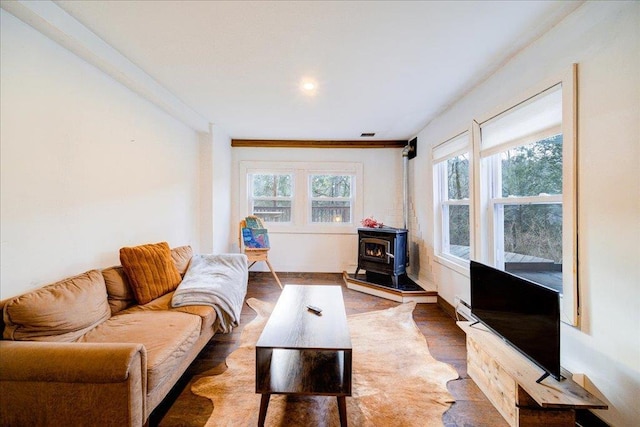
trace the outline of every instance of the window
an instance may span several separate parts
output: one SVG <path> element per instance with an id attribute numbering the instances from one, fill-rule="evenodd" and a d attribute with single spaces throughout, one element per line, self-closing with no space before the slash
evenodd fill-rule
<path id="1" fill-rule="evenodd" d="M 486 171 L 486 179 L 481 182 L 488 200 L 487 228 L 493 230 L 489 240 L 491 250 L 488 257 L 496 267 L 553 288 L 562 291 L 563 237 L 563 167 L 562 105 L 561 87 L 557 85 L 480 125 L 481 141 L 481 168 Z"/>
<path id="2" fill-rule="evenodd" d="M 438 255 L 459 264 L 465 264 L 470 258 L 471 245 L 470 222 L 470 176 L 469 134 L 466 132 L 461 135 L 439 145 L 433 149 L 435 193 L 437 211 L 435 215 L 439 234 L 436 245 Z"/>
<path id="3" fill-rule="evenodd" d="M 352 185 L 353 177 L 349 175 L 309 175 L 311 202 L 311 222 L 316 223 L 351 223 L 352 219 L 351 215 L 352 209 Z"/>
<path id="4" fill-rule="evenodd" d="M 561 291 L 562 297 L 562 321 L 577 326 L 579 318 L 577 246 L 578 242 L 577 230 L 576 121 L 577 90 L 576 86 L 577 64 L 568 73 L 516 105 L 478 124 L 473 125 L 474 153 L 478 163 L 472 181 L 475 185 L 474 193 L 478 199 L 474 220 L 478 224 L 476 242 L 476 259 Z"/>
<path id="5" fill-rule="evenodd" d="M 490 160 L 492 167 L 492 181 L 498 194 L 494 194 L 490 200 L 494 224 L 494 259 L 497 267 L 562 291 L 562 225 L 563 221 L 562 192 L 562 135 L 556 135 L 525 146 L 519 146 L 493 156 Z"/>
<path id="6" fill-rule="evenodd" d="M 568 73 L 545 84 L 522 101 L 479 122 L 473 120 L 471 130 L 433 147 L 432 153 L 434 196 L 434 244 L 437 262 L 468 275 L 468 259 L 474 259 L 559 290 L 562 296 L 562 321 L 577 326 L 579 318 L 578 293 L 578 267 L 576 144 L 577 64 Z"/>
<path id="7" fill-rule="evenodd" d="M 293 174 L 250 174 L 251 190 L 251 198 L 250 202 L 251 206 L 251 213 L 259 217 L 266 222 L 291 222 L 291 214 L 293 202 Z"/>
<path id="8" fill-rule="evenodd" d="M 346 162 L 325 163 L 321 162 L 288 162 L 242 161 L 240 165 L 240 185 L 242 199 L 247 201 L 239 206 L 239 218 L 252 214 L 258 216 L 267 224 L 270 232 L 319 233 L 355 233 L 357 226 L 355 218 L 362 218 L 363 204 L 362 192 L 357 190 L 362 187 L 362 164 Z"/>

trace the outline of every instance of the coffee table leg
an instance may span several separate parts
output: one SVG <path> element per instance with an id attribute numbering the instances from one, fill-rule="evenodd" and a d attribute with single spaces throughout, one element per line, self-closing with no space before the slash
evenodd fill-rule
<path id="1" fill-rule="evenodd" d="M 266 418 L 266 414 L 268 407 L 270 396 L 270 394 L 266 393 L 261 395 L 261 399 L 260 410 L 259 414 L 258 427 L 263 427 Z"/>
<path id="2" fill-rule="evenodd" d="M 347 421 L 346 404 L 346 400 L 345 396 L 337 396 L 338 406 L 339 415 L 340 419 L 340 423 L 341 427 L 347 427 Z"/>

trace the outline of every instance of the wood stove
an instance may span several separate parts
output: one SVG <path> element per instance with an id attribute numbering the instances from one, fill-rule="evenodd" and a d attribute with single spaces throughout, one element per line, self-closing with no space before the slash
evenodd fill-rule
<path id="1" fill-rule="evenodd" d="M 407 230 L 390 227 L 383 227 L 381 228 L 358 228 L 359 245 L 358 246 L 358 266 L 355 273 L 356 278 L 360 269 L 366 270 L 368 272 L 378 273 L 391 276 L 393 287 L 398 289 L 398 276 L 406 273 L 407 259 Z"/>

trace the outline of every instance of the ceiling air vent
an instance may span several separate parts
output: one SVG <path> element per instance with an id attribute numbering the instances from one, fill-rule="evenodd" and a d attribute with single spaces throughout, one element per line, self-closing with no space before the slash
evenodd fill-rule
<path id="1" fill-rule="evenodd" d="M 373 137 L 375 136 L 375 132 L 363 132 L 362 134 L 361 132 L 361 137 Z"/>

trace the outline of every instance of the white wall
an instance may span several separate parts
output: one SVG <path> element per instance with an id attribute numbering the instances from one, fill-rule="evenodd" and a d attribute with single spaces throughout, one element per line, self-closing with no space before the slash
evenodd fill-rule
<path id="1" fill-rule="evenodd" d="M 521 52 L 486 81 L 429 124 L 418 136 L 422 152 L 468 128 L 471 120 L 482 117 L 511 101 L 546 79 L 565 71 L 575 62 L 579 63 L 579 234 L 581 325 L 579 329 L 566 325 L 562 327 L 562 365 L 573 373 L 586 373 L 588 389 L 606 400 L 611 408 L 606 411 L 595 411 L 602 419 L 615 426 L 633 426 L 640 417 L 637 401 L 640 392 L 640 209 L 640 2 L 587 2 L 551 31 Z M 415 190 L 413 196 L 418 222 L 433 225 L 432 173 L 428 156 L 423 156 L 412 171 L 416 186 L 422 183 L 422 191 Z M 441 264 L 431 263 L 440 296 L 453 303 L 455 295 L 469 296 L 468 278 Z M 427 245 L 433 246 L 433 229 L 423 232 Z"/>
<path id="2" fill-rule="evenodd" d="M 388 226 L 402 227 L 402 166 L 401 149 L 340 149 L 318 148 L 314 149 L 298 148 L 287 149 L 279 148 L 233 148 L 233 168 L 232 209 L 233 223 L 237 225 L 242 216 L 239 198 L 239 171 L 240 161 L 306 162 L 310 161 L 327 162 L 358 162 L 363 164 L 363 188 L 355 191 L 363 190 L 363 217 L 373 216 Z M 363 218 L 355 218 L 356 222 L 355 227 L 347 234 L 301 234 L 274 232 L 269 231 L 270 247 L 269 258 L 276 271 L 293 272 L 343 272 L 354 273 L 357 265 L 357 228 Z M 253 269 L 265 270 L 264 263 L 258 263 Z M 231 239 L 237 249 L 237 234 L 233 234 Z"/>
<path id="3" fill-rule="evenodd" d="M 1 9 L 0 105 L 1 123 L 1 280 L 0 297 L 5 298 L 73 274 L 119 263 L 119 247 L 167 240 L 171 246 L 191 244 L 198 250 L 198 139 L 195 132 Z"/>
<path id="4" fill-rule="evenodd" d="M 208 133 L 203 132 L 199 133 L 199 173 L 199 225 L 200 247 L 201 253 L 213 253 L 214 237 L 213 188 L 214 184 L 213 177 L 213 139 L 210 124 Z"/>
<path id="5" fill-rule="evenodd" d="M 214 167 L 213 170 L 213 196 L 212 200 L 213 234 L 213 238 L 212 253 L 223 253 L 232 251 L 233 244 L 237 239 L 236 221 L 231 219 L 231 200 L 232 158 L 231 139 L 220 126 L 214 125 L 211 132 L 212 138 L 212 158 Z"/>
<path id="6" fill-rule="evenodd" d="M 231 222 L 231 139 L 219 125 L 210 125 L 209 133 L 200 134 L 200 156 L 199 168 L 200 190 L 200 253 L 224 253 L 233 251 L 232 240 L 237 234 L 235 227 Z"/>

